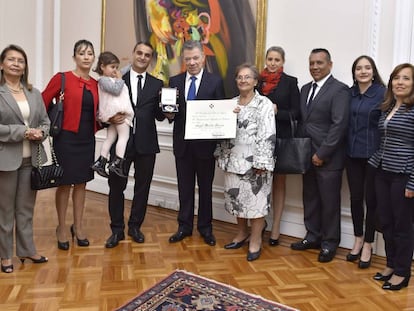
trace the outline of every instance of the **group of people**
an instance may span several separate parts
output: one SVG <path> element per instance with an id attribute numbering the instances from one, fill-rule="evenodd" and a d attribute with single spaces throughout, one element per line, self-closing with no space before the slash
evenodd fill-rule
<path id="1" fill-rule="evenodd" d="M 303 176 L 303 199 L 306 234 L 303 240 L 290 244 L 293 250 L 319 249 L 318 262 L 328 262 L 333 259 L 340 241 L 340 194 L 343 168 L 346 169 L 350 193 L 351 209 L 355 239 L 353 247 L 346 257 L 348 261 L 358 261 L 358 267 L 362 269 L 370 267 L 375 230 L 381 231 L 385 242 L 386 266 L 384 270 L 375 274 L 373 279 L 385 282 L 381 287 L 386 290 L 399 290 L 408 285 L 411 274 L 411 265 L 413 253 L 413 219 L 414 137 L 412 133 L 414 122 L 414 66 L 406 62 L 395 67 L 390 76 L 387 87 L 383 83 L 373 59 L 365 55 L 358 57 L 352 65 L 353 86 L 349 89 L 346 85 L 334 78 L 331 73 L 332 63 L 330 53 L 325 49 L 313 49 L 309 58 L 309 68 L 313 81 L 303 86 L 300 93 L 300 135 L 312 138 L 312 166 Z M 366 215 L 364 216 L 364 202 L 366 206 Z"/>
<path id="2" fill-rule="evenodd" d="M 109 189 L 108 204 L 112 233 L 105 243 L 106 248 L 114 248 L 125 238 L 124 197 L 130 165 L 134 164 L 134 192 L 128 223 L 128 234 L 137 244 L 146 241 L 141 226 L 144 220 L 156 156 L 159 150 L 155 120 L 173 122 L 173 148 L 176 166 L 179 200 L 178 229 L 169 239 L 170 244 L 181 241 L 194 233 L 195 185 L 197 180 L 199 201 L 198 206 L 197 229 L 206 244 L 212 246 L 216 244 L 212 226 L 212 187 L 216 162 L 224 172 L 225 209 L 237 219 L 238 234 L 223 248 L 236 249 L 248 243 L 247 261 L 257 260 L 261 256 L 263 234 L 267 226 L 265 218 L 273 206 L 273 223 L 268 245 L 279 245 L 280 223 L 286 192 L 286 175 L 274 173 L 276 138 L 286 138 L 291 136 L 290 124 L 292 119 L 299 121 L 298 135 L 312 138 L 311 168 L 303 175 L 303 194 L 305 238 L 291 245 L 293 250 L 320 249 L 318 260 L 326 263 L 333 259 L 340 241 L 340 196 L 343 170 L 345 166 L 351 197 L 351 209 L 355 238 L 354 246 L 347 256 L 347 261 L 358 261 L 359 268 L 370 267 L 375 230 L 380 230 L 384 236 L 387 259 L 387 267 L 373 277 L 384 282 L 383 289 L 398 290 L 409 284 L 413 249 L 414 137 L 411 130 L 414 122 L 414 67 L 409 63 L 396 66 L 385 86 L 371 57 L 363 55 L 357 58 L 352 66 L 353 87 L 349 87 L 331 76 L 332 62 L 329 51 L 321 48 L 312 50 L 309 57 L 309 70 L 313 80 L 299 90 L 297 79 L 284 73 L 285 53 L 281 47 L 270 47 L 266 53 L 266 66 L 261 73 L 253 64 L 245 63 L 236 68 L 235 81 L 239 93 L 234 111 L 237 115 L 236 138 L 221 141 L 205 140 L 185 140 L 186 105 L 196 100 L 219 100 L 225 98 L 223 79 L 205 69 L 205 56 L 200 41 L 185 41 L 181 50 L 185 72 L 170 78 L 169 86 L 177 89 L 178 113 L 163 112 L 159 103 L 163 82 L 146 72 L 155 53 L 148 42 L 139 42 L 134 46 L 130 66 L 121 74 L 119 59 L 111 52 L 101 52 L 95 71 L 101 76 L 97 81 L 90 75 L 95 59 L 94 47 L 88 40 L 78 40 L 73 51 L 75 70 L 64 72 L 64 116 L 61 133 L 52 140 L 58 161 L 65 169 L 62 183 L 56 190 L 55 200 L 58 219 L 56 231 L 57 248 L 68 251 L 70 245 L 66 230 L 66 216 L 70 195 L 73 203 L 73 223 L 70 227 L 71 238 L 82 248 L 90 245 L 83 227 L 86 183 L 93 179 L 94 171 L 108 179 Z M 50 124 L 46 111 L 52 99 L 60 96 L 62 73 L 55 74 L 41 94 L 28 81 L 28 63 L 25 51 L 16 45 L 9 45 L 0 54 L 0 134 L 1 144 L 0 185 L 4 198 L 0 203 L 0 246 L 1 270 L 6 273 L 13 272 L 13 231 L 16 230 L 16 254 L 23 262 L 28 259 L 35 263 L 48 262 L 47 258 L 37 253 L 33 240 L 32 220 L 36 194 L 30 187 L 30 170 L 36 164 L 37 147 L 43 152 L 42 141 L 47 138 Z M 95 147 L 95 132 L 107 126 L 107 136 L 98 159 L 94 161 Z"/>

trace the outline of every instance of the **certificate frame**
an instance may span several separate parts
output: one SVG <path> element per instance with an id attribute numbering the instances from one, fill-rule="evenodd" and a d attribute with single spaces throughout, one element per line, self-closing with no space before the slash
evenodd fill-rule
<path id="1" fill-rule="evenodd" d="M 234 113 L 234 110 L 237 105 L 237 99 L 210 100 L 193 100 L 187 101 L 186 107 L 185 140 L 218 140 L 236 138 L 237 118 L 237 113 Z"/>
<path id="2" fill-rule="evenodd" d="M 202 41 L 205 48 L 207 70 L 221 75 L 223 79 L 227 98 L 237 95 L 237 90 L 234 80 L 235 68 L 243 62 L 247 61 L 255 64 L 258 68 L 262 68 L 264 64 L 265 40 L 267 16 L 267 0 L 201 0 L 197 2 L 188 2 L 190 7 L 193 3 L 201 3 L 208 6 L 213 2 L 219 9 L 224 20 L 220 21 L 220 33 L 210 33 L 209 42 L 206 44 L 206 38 Z M 116 54 L 121 61 L 121 67 L 129 62 L 135 42 L 148 41 L 155 47 L 157 54 L 149 71 L 154 75 L 167 83 L 170 77 L 183 71 L 178 48 L 181 42 L 173 41 L 168 45 L 159 43 L 155 34 L 160 32 L 152 30 L 157 26 L 151 19 L 148 8 L 166 1 L 156 0 L 125 0 L 121 2 L 117 0 L 102 0 L 101 33 L 101 51 L 109 50 Z M 217 16 L 205 9 L 200 8 L 199 14 L 202 18 L 209 16 L 212 28 L 213 20 Z M 168 66 L 160 66 L 159 62 L 168 57 Z M 243 35 L 247 31 L 252 31 L 252 35 Z M 234 8 L 241 13 L 235 14 Z M 171 6 L 173 1 L 167 1 Z M 177 37 L 175 33 L 170 37 Z M 223 25 L 227 25 L 227 30 Z M 169 17 L 172 25 L 172 19 Z"/>

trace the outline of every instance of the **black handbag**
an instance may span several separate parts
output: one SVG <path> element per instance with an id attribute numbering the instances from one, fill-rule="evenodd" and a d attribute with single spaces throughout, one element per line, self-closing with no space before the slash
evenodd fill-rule
<path id="1" fill-rule="evenodd" d="M 304 174 L 310 168 L 311 162 L 311 138 L 307 137 L 296 137 L 296 130 L 297 124 L 290 115 L 291 138 L 276 138 L 275 155 L 276 159 L 275 166 L 275 173 L 284 174 Z"/>
<path id="2" fill-rule="evenodd" d="M 31 186 L 32 190 L 38 190 L 56 187 L 60 185 L 63 177 L 63 169 L 58 163 L 50 137 L 48 137 L 52 159 L 52 164 L 48 165 L 41 165 L 41 152 L 40 145 L 38 145 L 37 154 L 37 166 L 32 168 L 31 177 Z"/>
<path id="3" fill-rule="evenodd" d="M 54 137 L 58 136 L 61 131 L 62 127 L 63 119 L 63 99 L 64 95 L 65 79 L 65 75 L 62 71 L 61 76 L 61 89 L 58 101 L 56 103 L 55 99 L 50 105 L 48 111 L 49 118 L 51 122 L 50 126 L 49 135 L 53 137 Z"/>

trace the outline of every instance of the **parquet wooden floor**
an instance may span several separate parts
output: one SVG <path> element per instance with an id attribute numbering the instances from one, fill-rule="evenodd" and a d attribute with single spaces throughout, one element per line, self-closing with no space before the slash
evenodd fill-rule
<path id="1" fill-rule="evenodd" d="M 237 250 L 224 250 L 223 245 L 232 239 L 236 229 L 235 225 L 216 221 L 213 226 L 218 245 L 214 247 L 206 246 L 197 233 L 177 244 L 169 245 L 168 238 L 176 229 L 176 212 L 150 206 L 142 230 L 147 238 L 144 244 L 133 243 L 129 237 L 114 249 L 105 249 L 104 244 L 110 233 L 106 196 L 91 192 L 87 193 L 85 224 L 91 244 L 87 249 L 72 245 L 69 251 L 57 250 L 55 237 L 56 219 L 53 190 L 39 191 L 35 212 L 34 227 L 38 252 L 50 258 L 47 264 L 20 263 L 17 258 L 12 258 L 16 270 L 11 274 L 0 273 L 0 311 L 55 310 L 81 310 L 86 311 L 111 310 L 121 305 L 157 282 L 176 269 L 183 269 L 302 310 L 414 310 L 414 280 L 407 289 L 396 292 L 387 292 L 381 289 L 380 284 L 371 277 L 384 266 L 384 259 L 374 255 L 373 265 L 367 270 L 358 269 L 356 265 L 345 261 L 345 254 L 349 251 L 341 248 L 333 262 L 322 264 L 317 261 L 318 250 L 301 252 L 290 250 L 289 245 L 295 239 L 282 235 L 280 246 L 271 248 L 265 243 L 261 258 L 253 262 L 246 262 L 247 246 Z M 68 211 L 68 235 L 72 217 L 71 207 Z"/>

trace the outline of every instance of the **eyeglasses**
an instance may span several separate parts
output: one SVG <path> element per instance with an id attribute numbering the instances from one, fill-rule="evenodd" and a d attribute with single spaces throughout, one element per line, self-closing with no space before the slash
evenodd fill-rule
<path id="1" fill-rule="evenodd" d="M 244 75 L 246 76 L 237 76 L 236 79 L 237 81 L 241 81 L 246 80 L 246 81 L 254 78 L 248 75 Z"/>

